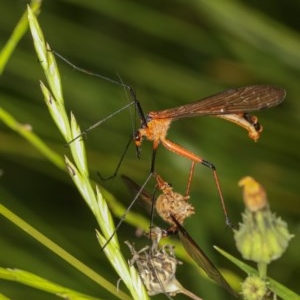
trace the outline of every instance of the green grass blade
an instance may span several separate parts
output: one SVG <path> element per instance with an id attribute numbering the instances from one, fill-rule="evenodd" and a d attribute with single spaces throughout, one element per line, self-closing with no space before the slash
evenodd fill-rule
<path id="1" fill-rule="evenodd" d="M 26 32 L 28 28 L 28 23 L 27 12 L 25 12 L 18 23 L 9 39 L 5 45 L 2 49 L 0 53 L 0 75 L 2 74 L 8 61 L 17 45 Z M 42 1 L 40 0 L 32 0 L 30 4 L 30 6 L 33 12 L 37 15 L 39 14 L 40 8 Z"/>
<path id="2" fill-rule="evenodd" d="M 276 294 L 276 295 L 285 300 L 300 300 L 300 296 L 278 282 L 269 277 L 267 277 L 268 286 L 270 290 Z M 236 265 L 246 273 L 249 274 L 253 274 L 258 276 L 258 271 L 239 260 L 234 257 L 225 251 L 215 246 L 214 247 L 217 251 Z"/>
<path id="3" fill-rule="evenodd" d="M 101 298 L 97 298 L 86 295 L 64 287 L 62 286 L 26 271 L 15 269 L 10 269 L 0 268 L 0 278 L 11 281 L 19 282 L 18 283 L 33 287 L 40 290 L 53 294 L 64 299 L 75 300 L 98 300 Z"/>

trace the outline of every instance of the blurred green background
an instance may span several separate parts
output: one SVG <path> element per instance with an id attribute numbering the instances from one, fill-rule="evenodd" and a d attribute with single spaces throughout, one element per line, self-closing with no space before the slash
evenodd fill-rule
<path id="1" fill-rule="evenodd" d="M 273 210 L 288 222 L 290 231 L 296 235 L 283 257 L 269 266 L 269 275 L 299 293 L 300 264 L 299 253 L 299 172 L 300 84 L 300 46 L 299 23 L 300 1 L 244 1 L 200 0 L 136 1 L 122 0 L 84 1 L 74 0 L 54 1 L 44 0 L 38 20 L 51 47 L 77 65 L 117 80 L 121 79 L 134 87 L 145 112 L 163 109 L 190 102 L 232 87 L 256 84 L 272 84 L 284 87 L 288 93 L 285 102 L 277 108 L 255 113 L 265 128 L 257 144 L 250 140 L 245 131 L 225 121 L 208 117 L 182 120 L 173 123 L 169 133 L 170 139 L 202 156 L 216 166 L 232 221 L 238 224 L 243 207 L 241 191 L 236 184 L 242 176 L 251 175 L 265 186 Z M 95 235 L 96 222 L 74 187 L 68 175 L 55 167 L 19 135 L 0 123 L 0 197 L 2 203 L 112 282 L 117 283 L 118 278 L 100 251 Z M 48 113 L 38 83 L 44 76 L 34 51 L 29 31 L 17 47 L 0 79 L 0 105 L 20 122 L 31 125 L 34 131 L 52 148 L 63 156 L 70 153 Z M 3 218 L 0 218 L 0 266 L 24 269 L 84 293 L 109 300 L 113 297 L 45 249 Z M 214 251 L 211 245 L 218 245 L 239 258 L 230 230 L 226 228 L 211 170 L 197 165 L 191 189 L 191 201 L 196 207 L 196 215 L 186 221 L 185 226 L 195 239 L 220 268 L 227 268 L 244 278 L 243 274 Z M 126 104 L 129 98 L 122 88 L 93 77 L 75 71 L 69 66 L 59 61 L 67 109 L 74 113 L 81 127 L 85 128 Z M 108 176 L 113 172 L 132 130 L 130 113 L 123 112 L 89 133 L 86 144 L 92 176 L 126 206 L 130 203 L 131 195 L 120 178 L 103 183 L 96 177 L 96 170 Z M 180 192 L 185 191 L 190 162 L 159 147 L 156 170 Z M 178 277 L 184 286 L 205 299 L 230 299 L 222 290 L 205 280 L 192 265 L 185 264 L 178 269 Z M 5 44 L 26 7 L 26 1 L 0 0 L 0 49 Z M 120 171 L 142 185 L 149 171 L 152 144 L 144 142 L 141 160 L 136 158 L 132 144 Z M 0 292 L 15 299 L 52 299 L 56 297 L 12 283 L 1 281 Z M 124 223 L 119 232 L 121 244 L 127 239 L 142 245 L 145 241 L 135 237 L 135 228 Z M 125 256 L 129 258 L 130 254 L 124 245 Z M 149 186 L 149 191 L 153 190 L 153 181 Z M 178 294 L 175 299 L 186 299 Z"/>

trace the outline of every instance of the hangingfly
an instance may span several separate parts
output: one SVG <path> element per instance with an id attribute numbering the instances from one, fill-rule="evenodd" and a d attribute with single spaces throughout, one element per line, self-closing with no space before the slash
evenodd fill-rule
<path id="1" fill-rule="evenodd" d="M 170 151 L 178 155 L 185 157 L 191 161 L 191 165 L 185 194 L 188 196 L 193 176 L 195 164 L 199 163 L 211 169 L 213 173 L 222 207 L 225 217 L 227 225 L 231 225 L 228 216 L 221 188 L 215 166 L 211 163 L 198 155 L 173 142 L 166 137 L 170 126 L 173 121 L 183 118 L 202 116 L 212 116 L 224 119 L 240 126 L 248 131 L 249 137 L 255 141 L 258 140 L 263 129 L 256 116 L 251 115 L 250 112 L 267 109 L 278 105 L 284 100 L 286 93 L 283 88 L 270 85 L 257 85 L 235 88 L 213 95 L 197 101 L 169 109 L 157 111 L 150 111 L 146 116 L 144 113 L 135 92 L 132 87 L 95 73 L 90 72 L 77 67 L 56 53 L 54 53 L 66 62 L 79 70 L 121 86 L 128 89 L 133 100 L 125 106 L 103 119 L 83 131 L 81 135 L 75 137 L 70 143 L 106 121 L 106 120 L 132 105 L 135 105 L 139 115 L 141 123 L 140 127 L 135 133 L 133 138 L 136 146 L 138 158 L 140 155 L 140 148 L 144 139 L 153 142 L 153 148 L 150 173 L 154 173 L 155 166 L 156 151 L 160 143 Z M 113 175 L 107 178 L 115 177 L 125 155 L 123 154 Z"/>
<path id="2" fill-rule="evenodd" d="M 174 120 L 190 117 L 203 116 L 213 116 L 221 118 L 234 123 L 246 129 L 251 139 L 257 141 L 263 128 L 258 121 L 257 117 L 251 115 L 250 112 L 267 109 L 278 105 L 285 99 L 286 91 L 282 88 L 270 85 L 257 85 L 242 87 L 231 89 L 215 94 L 194 102 L 168 109 L 157 111 L 150 111 L 146 116 L 144 113 L 134 90 L 131 86 L 96 73 L 78 67 L 55 51 L 51 50 L 55 55 L 71 66 L 76 70 L 94 76 L 111 83 L 122 87 L 128 90 L 133 100 L 126 105 L 105 118 L 97 122 L 88 128 L 83 130 L 81 134 L 73 138 L 67 145 L 71 143 L 91 130 L 130 106 L 135 105 L 139 115 L 141 123 L 140 127 L 133 136 L 139 157 L 140 153 L 140 148 L 144 138 L 153 142 L 153 150 L 151 166 L 151 173 L 155 172 L 155 156 L 157 147 L 160 143 L 167 149 L 192 161 L 187 187 L 186 194 L 189 195 L 190 186 L 194 170 L 195 163 L 200 163 L 212 169 L 216 182 L 222 203 L 223 205 L 223 199 L 218 179 L 214 165 L 190 151 L 166 138 L 169 127 Z M 124 156 L 123 155 L 114 174 L 116 175 Z"/>
<path id="3" fill-rule="evenodd" d="M 136 146 L 139 149 L 144 138 L 153 142 L 153 155 L 151 167 L 151 172 L 155 172 L 155 153 L 160 143 L 168 150 L 178 155 L 188 158 L 192 162 L 190 170 L 186 192 L 188 196 L 194 171 L 195 164 L 200 163 L 210 168 L 213 172 L 223 209 L 226 219 L 226 223 L 230 223 L 228 217 L 220 185 L 215 166 L 201 157 L 166 138 L 171 123 L 175 120 L 183 118 L 201 116 L 213 116 L 225 119 L 234 123 L 246 129 L 253 140 L 257 141 L 263 128 L 259 123 L 256 117 L 249 114 L 252 111 L 266 109 L 277 105 L 283 101 L 285 97 L 285 90 L 278 87 L 267 85 L 255 85 L 228 90 L 192 103 L 187 104 L 173 108 L 159 111 L 151 111 L 145 116 L 140 113 L 141 117 L 141 126 L 137 131 L 134 138 Z"/>
<path id="4" fill-rule="evenodd" d="M 240 126 L 248 131 L 249 137 L 255 141 L 258 140 L 263 129 L 256 117 L 249 112 L 267 109 L 278 105 L 284 100 L 286 93 L 283 88 L 270 85 L 257 85 L 235 88 L 213 95 L 197 101 L 169 109 L 157 111 L 151 111 L 145 116 L 140 103 L 136 96 L 134 89 L 130 86 L 101 75 L 83 69 L 76 66 L 56 52 L 52 51 L 57 56 L 77 70 L 99 78 L 120 86 L 128 90 L 133 100 L 129 103 L 115 112 L 86 129 L 78 136 L 74 137 L 68 144 L 80 137 L 101 124 L 111 117 L 132 105 L 135 105 L 139 115 L 141 123 L 140 128 L 135 132 L 133 137 L 136 147 L 138 156 L 140 156 L 140 148 L 144 139 L 151 141 L 153 144 L 153 148 L 150 173 L 143 185 L 143 188 L 150 179 L 155 170 L 155 160 L 157 147 L 161 144 L 170 151 L 178 155 L 185 157 L 191 161 L 191 165 L 185 195 L 188 197 L 193 176 L 195 164 L 199 163 L 211 169 L 213 173 L 222 207 L 226 220 L 226 224 L 231 225 L 228 216 L 221 188 L 215 166 L 211 163 L 198 155 L 167 139 L 167 133 L 172 122 L 179 119 L 184 118 L 200 116 L 212 116 L 224 119 Z M 118 229 L 127 212 L 139 196 L 139 191 L 117 226 Z M 110 178 L 116 176 L 122 161 L 125 155 L 125 152 L 121 158 L 114 173 Z"/>

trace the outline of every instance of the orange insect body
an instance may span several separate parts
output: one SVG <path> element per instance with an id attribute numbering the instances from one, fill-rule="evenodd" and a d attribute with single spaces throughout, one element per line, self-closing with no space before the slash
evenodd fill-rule
<path id="1" fill-rule="evenodd" d="M 136 139 L 135 140 L 136 146 L 140 147 L 142 142 L 142 140 L 145 136 L 149 141 L 151 141 L 154 143 L 152 147 L 156 149 L 158 147 L 159 143 L 164 141 L 166 136 L 172 120 L 170 119 L 161 119 L 157 120 L 150 120 L 147 124 L 147 126 L 145 126 L 139 129 L 136 135 Z"/>
<path id="2" fill-rule="evenodd" d="M 248 114 L 243 114 L 235 114 L 219 115 L 215 116 L 226 120 L 236 124 L 242 127 L 248 131 L 248 136 L 256 142 L 259 138 L 260 134 L 263 130 L 263 126 L 258 122 L 258 118 L 255 116 Z"/>
<path id="3" fill-rule="evenodd" d="M 172 121 L 183 118 L 201 116 L 213 116 L 225 119 L 238 125 L 246 129 L 249 133 L 250 138 L 256 141 L 262 131 L 262 127 L 258 122 L 257 117 L 249 115 L 250 111 L 266 109 L 279 104 L 284 100 L 286 94 L 284 89 L 273 86 L 263 85 L 257 85 L 228 90 L 195 102 L 169 109 L 158 111 L 152 111 L 148 113 L 147 117 L 142 120 L 142 127 L 136 132 L 136 146 L 140 147 L 143 137 L 154 142 L 153 149 L 158 146 L 160 140 L 163 145 L 166 138 L 167 132 Z M 168 149 L 172 151 L 172 146 Z M 173 149 L 175 153 L 178 152 Z"/>

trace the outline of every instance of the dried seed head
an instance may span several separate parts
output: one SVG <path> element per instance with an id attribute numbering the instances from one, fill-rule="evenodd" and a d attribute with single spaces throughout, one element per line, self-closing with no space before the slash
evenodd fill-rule
<path id="1" fill-rule="evenodd" d="M 182 226 L 185 219 L 195 213 L 194 207 L 188 201 L 190 196 L 184 196 L 180 193 L 174 192 L 172 186 L 166 182 L 157 174 L 155 174 L 158 186 L 162 193 L 156 200 L 156 204 L 155 207 L 157 212 L 163 220 L 176 227 L 176 225 L 173 220 L 174 217 Z"/>
<path id="2" fill-rule="evenodd" d="M 134 246 L 127 241 L 125 242 L 130 249 L 132 254 L 132 258 L 129 262 L 130 265 L 135 265 L 142 280 L 150 296 L 162 293 L 164 293 L 170 296 L 174 296 L 178 293 L 184 293 L 192 299 L 199 300 L 203 300 L 187 290 L 180 284 L 176 278 L 176 273 L 177 265 L 182 263 L 176 259 L 174 252 L 174 247 L 171 245 L 166 245 L 162 247 L 158 247 L 159 239 L 163 234 L 161 228 L 156 227 L 151 230 L 152 246 L 153 247 L 147 246 L 138 251 L 135 250 Z"/>

